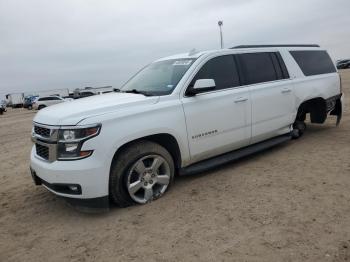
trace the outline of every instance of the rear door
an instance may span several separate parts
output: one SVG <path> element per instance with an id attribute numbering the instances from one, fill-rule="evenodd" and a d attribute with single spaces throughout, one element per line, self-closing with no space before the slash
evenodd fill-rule
<path id="1" fill-rule="evenodd" d="M 189 86 L 192 87 L 197 79 L 214 79 L 216 86 L 215 90 L 206 92 L 192 96 L 186 96 L 182 98 L 183 107 L 185 115 L 191 158 L 192 162 L 197 161 L 230 151 L 234 149 L 248 145 L 251 137 L 251 130 L 250 126 L 251 122 L 251 105 L 249 88 L 241 88 L 236 61 L 233 55 L 226 55 L 224 56 L 216 57 L 206 62 L 196 75 Z"/>
<path id="2" fill-rule="evenodd" d="M 251 143 L 255 143 L 269 138 L 275 136 L 289 132 L 289 128 L 292 122 L 295 109 L 295 103 L 292 83 L 291 83 L 287 69 L 279 52 L 257 52 L 255 53 L 246 53 L 238 55 L 238 60 L 243 72 L 244 84 L 250 86 L 252 102 L 252 136 Z"/>

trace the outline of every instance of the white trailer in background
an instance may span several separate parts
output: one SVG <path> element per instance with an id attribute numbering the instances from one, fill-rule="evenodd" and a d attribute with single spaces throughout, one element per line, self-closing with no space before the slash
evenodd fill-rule
<path id="1" fill-rule="evenodd" d="M 11 108 L 21 107 L 23 106 L 24 98 L 24 94 L 22 93 L 11 93 L 13 94 L 8 94 L 6 95 L 7 105 L 13 107 Z"/>

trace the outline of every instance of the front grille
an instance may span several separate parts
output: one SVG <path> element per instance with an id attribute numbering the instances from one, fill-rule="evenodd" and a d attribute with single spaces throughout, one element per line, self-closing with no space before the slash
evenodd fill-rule
<path id="1" fill-rule="evenodd" d="M 43 137 L 48 138 L 50 137 L 50 129 L 38 126 L 34 126 L 34 130 L 35 134 L 37 134 Z"/>
<path id="2" fill-rule="evenodd" d="M 49 148 L 45 146 L 38 144 L 36 144 L 36 154 L 46 160 L 50 159 L 49 158 Z"/>

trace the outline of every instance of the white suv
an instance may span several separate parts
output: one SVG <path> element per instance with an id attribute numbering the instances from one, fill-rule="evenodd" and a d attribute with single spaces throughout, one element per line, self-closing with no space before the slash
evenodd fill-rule
<path id="1" fill-rule="evenodd" d="M 161 59 L 148 65 L 126 83 L 120 92 L 87 98 L 68 103 L 53 106 L 37 114 L 34 119 L 32 137 L 34 144 L 31 153 L 31 172 L 36 184 L 43 185 L 52 192 L 82 206 L 101 207 L 113 202 L 120 206 L 127 206 L 134 203 L 143 204 L 162 196 L 171 185 L 176 174 L 188 174 L 201 171 L 255 152 L 302 135 L 305 128 L 304 119 L 309 113 L 312 123 L 324 123 L 328 114 L 337 115 L 339 124 L 342 112 L 342 95 L 340 78 L 335 66 L 326 51 L 315 45 L 285 46 L 241 46 L 237 48 L 181 54 Z"/>
<path id="2" fill-rule="evenodd" d="M 70 101 L 69 99 L 65 99 L 61 97 L 57 96 L 50 96 L 46 97 L 41 97 L 36 99 L 33 103 L 33 108 L 37 110 L 40 110 L 46 107 L 60 103 L 67 102 L 65 101 Z"/>

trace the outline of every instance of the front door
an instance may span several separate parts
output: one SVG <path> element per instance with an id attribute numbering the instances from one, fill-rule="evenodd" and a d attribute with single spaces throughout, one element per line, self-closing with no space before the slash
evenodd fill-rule
<path id="1" fill-rule="evenodd" d="M 214 79 L 216 86 L 215 90 L 191 96 L 185 96 L 182 100 L 184 112 L 186 120 L 189 145 L 192 162 L 198 161 L 248 145 L 251 137 L 251 102 L 249 88 L 239 86 L 239 79 L 234 59 L 232 55 L 225 55 L 227 56 L 215 57 L 208 61 L 199 71 L 191 83 L 190 86 L 198 79 Z"/>

